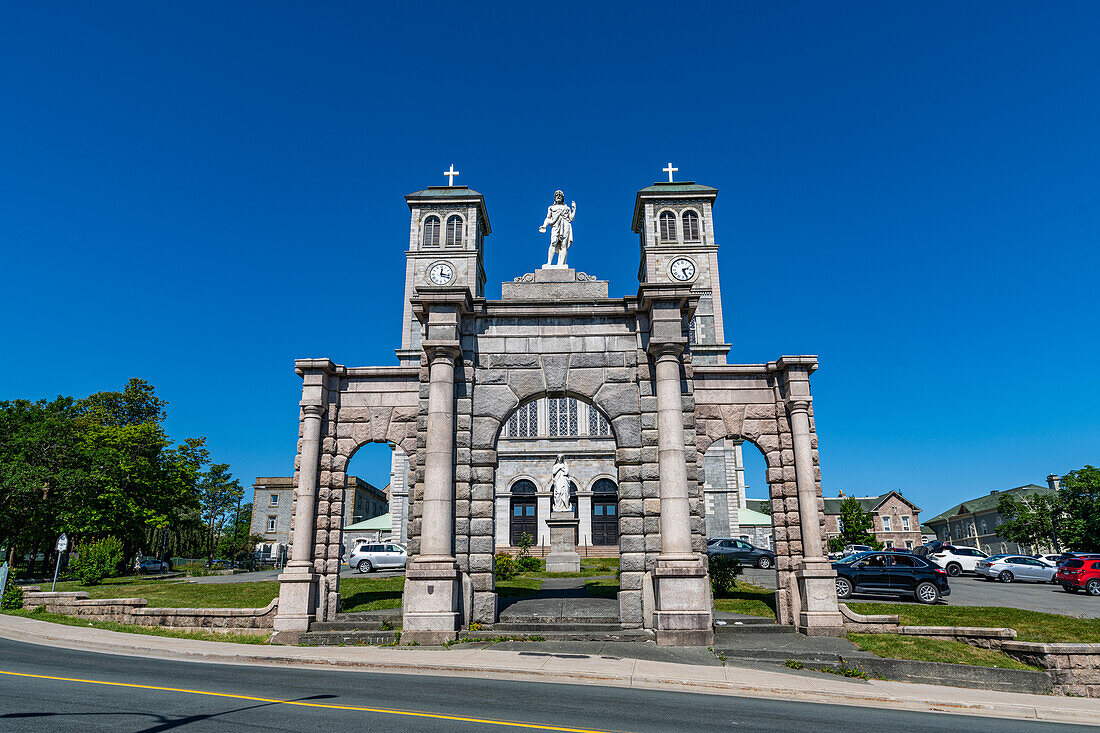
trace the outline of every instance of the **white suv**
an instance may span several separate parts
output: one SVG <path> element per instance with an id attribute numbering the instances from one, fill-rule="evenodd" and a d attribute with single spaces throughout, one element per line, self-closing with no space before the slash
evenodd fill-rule
<path id="1" fill-rule="evenodd" d="M 372 543 L 358 546 L 353 551 L 349 559 L 349 565 L 362 573 L 368 573 L 375 569 L 391 569 L 404 568 L 407 560 L 407 554 L 405 549 L 399 545 L 392 543 Z"/>
<path id="2" fill-rule="evenodd" d="M 929 559 L 945 570 L 949 576 L 955 577 L 964 572 L 975 573 L 977 562 L 988 557 L 986 553 L 976 549 L 965 547 L 944 546 L 935 552 L 928 555 Z"/>

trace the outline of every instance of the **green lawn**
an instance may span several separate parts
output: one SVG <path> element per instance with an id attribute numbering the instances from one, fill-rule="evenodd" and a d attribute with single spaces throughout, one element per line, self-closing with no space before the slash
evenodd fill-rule
<path id="1" fill-rule="evenodd" d="M 860 614 L 899 614 L 901 625 L 933 626 L 1007 627 L 1017 630 L 1019 641 L 1050 643 L 1065 642 L 1100 643 L 1100 619 L 1084 619 L 1055 614 L 1000 607 L 979 607 L 936 605 L 931 606 L 881 603 L 849 603 L 848 607 Z"/>
<path id="2" fill-rule="evenodd" d="M 585 581 L 584 586 L 585 590 L 592 596 L 608 598 L 616 598 L 620 588 L 618 579 L 610 579 L 602 578 Z"/>
<path id="3" fill-rule="evenodd" d="M 344 612 L 355 612 L 384 609 L 400 608 L 404 583 L 404 576 L 385 578 L 341 578 L 340 583 L 341 601 L 339 611 Z"/>
<path id="4" fill-rule="evenodd" d="M 497 580 L 496 585 L 496 590 L 500 598 L 529 597 L 535 595 L 542 583 L 544 578 L 538 577 L 538 573 L 523 573 L 512 579 L 504 581 Z"/>
<path id="5" fill-rule="evenodd" d="M 864 650 L 885 658 L 939 662 L 1011 669 L 1034 670 L 1038 668 L 1017 661 L 999 651 L 974 647 L 964 642 L 902 636 L 891 634 L 878 634 L 848 633 L 848 639 Z"/>
<path id="6" fill-rule="evenodd" d="M 717 610 L 727 612 L 753 616 L 757 616 L 775 618 L 775 591 L 744 581 L 737 581 L 733 593 L 715 598 L 715 606 Z"/>
<path id="7" fill-rule="evenodd" d="M 100 621 L 90 621 L 86 619 L 47 612 L 40 608 L 35 610 L 4 610 L 5 614 L 65 625 L 87 627 L 125 633 L 160 636 L 166 637 L 247 644 L 268 644 L 268 633 L 254 635 L 229 633 L 212 633 L 194 632 Z"/>
<path id="8" fill-rule="evenodd" d="M 57 591 L 86 591 L 93 599 L 114 598 L 145 598 L 151 607 L 194 608 L 262 608 L 278 595 L 278 581 L 259 581 L 240 583 L 201 584 L 178 580 L 158 581 L 129 577 L 106 579 L 99 585 L 85 586 L 76 581 L 58 582 Z M 49 590 L 50 584 L 41 584 L 42 590 Z"/>

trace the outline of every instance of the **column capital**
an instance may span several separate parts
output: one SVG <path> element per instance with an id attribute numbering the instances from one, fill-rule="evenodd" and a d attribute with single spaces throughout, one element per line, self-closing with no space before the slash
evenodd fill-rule
<path id="1" fill-rule="evenodd" d="M 670 355 L 678 359 L 685 350 L 687 344 L 686 339 L 680 339 L 678 340 L 654 341 L 651 340 L 648 347 L 648 353 L 656 360 Z"/>
<path id="2" fill-rule="evenodd" d="M 811 398 L 789 399 L 786 404 L 787 409 L 791 414 L 800 413 L 808 414 L 811 402 Z"/>
<path id="3" fill-rule="evenodd" d="M 326 406 L 322 404 L 300 402 L 300 406 L 303 412 L 303 417 L 322 417 L 326 411 Z"/>
<path id="4" fill-rule="evenodd" d="M 425 340 L 423 343 L 423 349 L 430 363 L 438 359 L 444 359 L 457 360 L 461 355 L 461 349 L 459 344 L 453 341 L 439 341 Z"/>

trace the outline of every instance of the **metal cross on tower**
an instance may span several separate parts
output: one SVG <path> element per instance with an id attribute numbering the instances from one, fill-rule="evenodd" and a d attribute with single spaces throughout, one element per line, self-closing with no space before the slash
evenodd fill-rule
<path id="1" fill-rule="evenodd" d="M 452 163 L 449 168 L 450 169 L 442 174 L 449 178 L 448 186 L 453 186 L 453 180 L 455 176 L 459 175 L 459 171 L 455 171 Z"/>
<path id="2" fill-rule="evenodd" d="M 668 173 L 669 182 L 672 183 L 673 181 L 673 173 L 678 171 L 679 169 L 672 166 L 671 162 L 667 163 L 667 167 L 662 169 L 663 171 Z"/>

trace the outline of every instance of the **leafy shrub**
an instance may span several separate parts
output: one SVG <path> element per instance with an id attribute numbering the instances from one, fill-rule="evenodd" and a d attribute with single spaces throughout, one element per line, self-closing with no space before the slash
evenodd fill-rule
<path id="1" fill-rule="evenodd" d="M 728 595 L 732 593 L 736 585 L 736 579 L 742 572 L 743 568 L 737 560 L 727 555 L 716 554 L 709 557 L 708 566 L 712 589 L 714 596 Z"/>
<path id="2" fill-rule="evenodd" d="M 513 578 L 518 574 L 519 569 L 514 559 L 507 553 L 502 552 L 495 555 L 494 570 L 494 575 L 497 580 L 508 580 Z"/>
<path id="3" fill-rule="evenodd" d="M 536 572 L 544 569 L 544 560 L 529 555 L 525 557 L 520 557 L 516 559 L 516 563 L 520 572 Z"/>
<path id="4" fill-rule="evenodd" d="M 78 579 L 85 585 L 95 585 L 113 574 L 122 561 L 123 549 L 121 541 L 113 537 L 108 537 L 89 543 L 82 548 L 79 556 L 69 564 Z"/>
<path id="5" fill-rule="evenodd" d="M 14 583 L 13 578 L 9 576 L 7 586 L 3 591 L 2 598 L 0 598 L 0 609 L 5 610 L 14 610 L 21 609 L 23 604 L 23 589 Z"/>

